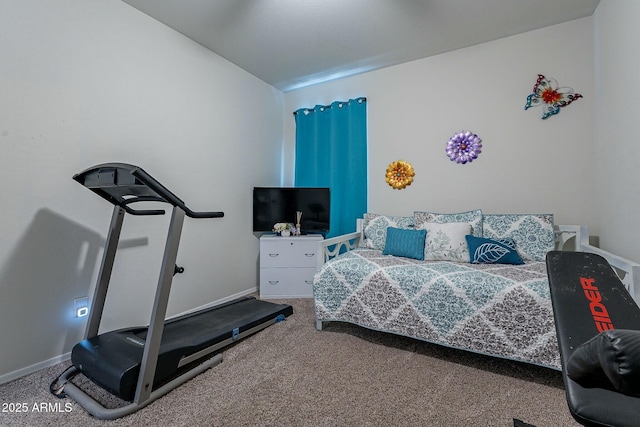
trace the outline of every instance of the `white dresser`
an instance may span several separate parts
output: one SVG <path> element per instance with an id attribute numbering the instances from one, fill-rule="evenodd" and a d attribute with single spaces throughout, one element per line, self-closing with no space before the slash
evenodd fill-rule
<path id="1" fill-rule="evenodd" d="M 293 237 L 282 237 L 269 235 L 260 237 L 260 298 L 309 298 L 313 296 L 312 284 L 314 275 L 321 264 L 320 248 L 319 244 L 323 239 L 322 235 L 305 235 Z"/>

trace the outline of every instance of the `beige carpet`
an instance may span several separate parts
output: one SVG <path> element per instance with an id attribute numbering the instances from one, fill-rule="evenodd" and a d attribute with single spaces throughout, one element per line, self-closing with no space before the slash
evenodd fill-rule
<path id="1" fill-rule="evenodd" d="M 280 301 L 294 305 L 294 313 L 287 321 L 273 325 L 225 350 L 223 362 L 134 414 L 114 421 L 96 421 L 71 399 L 57 399 L 48 392 L 49 383 L 69 365 L 61 364 L 35 373 L 0 387 L 0 425 L 9 426 L 262 426 L 513 426 L 513 417 L 536 426 L 577 426 L 567 408 L 560 372 L 542 368 L 453 350 L 405 338 L 375 332 L 344 324 L 331 323 L 322 331 L 315 331 L 311 299 Z M 27 411 L 16 412 L 18 407 Z"/>

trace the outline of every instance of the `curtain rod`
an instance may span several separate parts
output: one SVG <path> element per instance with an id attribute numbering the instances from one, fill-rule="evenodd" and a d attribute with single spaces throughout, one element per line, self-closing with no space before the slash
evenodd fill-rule
<path id="1" fill-rule="evenodd" d="M 334 104 L 338 105 L 338 107 L 342 108 L 342 104 L 348 104 L 352 101 L 355 101 L 359 103 L 362 103 L 367 101 L 366 97 L 357 97 L 359 98 L 351 99 L 348 101 L 335 101 L 328 105 L 316 105 L 315 107 L 311 108 L 301 108 L 293 112 L 294 116 L 298 114 L 298 112 L 302 111 L 307 113 L 315 111 L 317 107 L 321 110 L 327 108 L 331 108 Z"/>

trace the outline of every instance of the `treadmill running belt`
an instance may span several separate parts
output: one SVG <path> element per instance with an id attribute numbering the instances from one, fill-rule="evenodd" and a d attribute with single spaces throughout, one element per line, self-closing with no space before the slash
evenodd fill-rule
<path id="1" fill-rule="evenodd" d="M 154 388 L 175 373 L 181 365 L 181 360 L 213 346 L 226 340 L 232 340 L 238 335 L 257 327 L 265 327 L 292 314 L 292 306 L 273 303 L 252 298 L 244 298 L 208 309 L 166 321 L 161 341 L 154 381 Z M 148 327 L 135 327 L 122 329 L 101 334 L 78 343 L 72 350 L 71 362 L 84 374 L 94 382 L 124 400 L 130 401 L 134 398 Z"/>

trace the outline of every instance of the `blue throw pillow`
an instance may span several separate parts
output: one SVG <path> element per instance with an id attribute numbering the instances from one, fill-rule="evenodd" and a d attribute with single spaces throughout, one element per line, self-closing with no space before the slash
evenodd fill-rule
<path id="1" fill-rule="evenodd" d="M 469 250 L 470 261 L 468 262 L 478 264 L 483 263 L 492 264 L 496 263 L 501 264 L 510 264 L 517 265 L 524 264 L 516 249 L 516 245 L 513 239 L 508 238 L 498 239 L 493 239 L 477 237 L 470 235 L 465 236 Z"/>
<path id="2" fill-rule="evenodd" d="M 426 231 L 425 229 L 417 230 L 388 227 L 386 231 L 386 239 L 384 249 L 382 253 L 385 255 L 391 255 L 416 259 L 423 260 L 424 258 Z"/>

